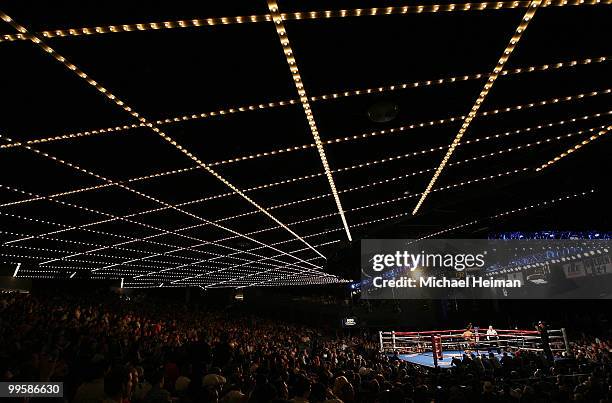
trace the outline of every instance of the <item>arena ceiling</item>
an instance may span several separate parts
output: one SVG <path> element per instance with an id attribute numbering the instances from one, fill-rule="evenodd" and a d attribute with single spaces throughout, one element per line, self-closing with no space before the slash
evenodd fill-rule
<path id="1" fill-rule="evenodd" d="M 335 9 L 336 3 L 316 1 L 175 2 L 81 2 L 73 0 L 48 3 L 8 0 L 1 5 L 0 45 L 3 111 L 0 123 L 0 260 L 17 268 L 16 277 L 120 279 L 124 287 L 241 287 L 341 283 L 351 276 L 328 268 L 327 259 L 362 239 L 392 227 L 393 235 L 409 238 L 452 236 L 454 232 L 520 217 L 589 215 L 601 221 L 609 186 L 612 75 L 610 69 L 612 0 L 562 0 L 419 4 L 380 7 L 379 2 L 350 1 L 350 9 Z M 381 102 L 399 107 L 398 115 L 387 123 L 368 120 L 368 109 Z"/>

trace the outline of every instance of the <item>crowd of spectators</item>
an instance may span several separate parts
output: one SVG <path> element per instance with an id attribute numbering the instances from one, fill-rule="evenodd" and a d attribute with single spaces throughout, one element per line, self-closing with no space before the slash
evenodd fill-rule
<path id="1" fill-rule="evenodd" d="M 27 294 L 1 294 L 0 299 L 0 381 L 60 381 L 64 383 L 64 400 L 80 403 L 109 402 L 133 403 L 184 402 L 399 402 L 612 402 L 611 345 L 605 341 L 583 335 L 571 343 L 571 353 L 550 363 L 542 353 L 506 354 L 499 359 L 495 356 L 466 355 L 453 363 L 452 369 L 429 369 L 408 363 L 395 356 L 379 353 L 376 338 L 363 333 L 351 336 L 326 333 L 318 329 L 220 311 L 215 312 L 195 310 L 169 304 L 136 303 L 115 298 L 110 300 L 90 300 L 68 296 L 38 297 Z"/>

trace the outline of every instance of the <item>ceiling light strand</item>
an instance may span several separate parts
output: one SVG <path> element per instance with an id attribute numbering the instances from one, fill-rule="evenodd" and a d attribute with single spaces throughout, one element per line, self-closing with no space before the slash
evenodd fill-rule
<path id="1" fill-rule="evenodd" d="M 25 34 L 29 34 L 28 38 L 41 49 L 48 53 L 54 58 L 96 90 L 139 121 L 144 124 L 154 132 L 181 152 L 241 197 L 247 201 L 283 228 L 292 235 L 302 241 L 321 257 L 325 258 L 325 256 L 315 249 L 296 233 L 262 207 L 239 189 L 185 148 L 179 144 L 173 139 L 139 114 L 96 81 L 41 40 L 38 36 L 30 34 L 27 29 L 16 22 L 8 15 L 0 11 L 0 18 L 9 24 L 19 32 Z M 184 214 L 191 215 L 198 219 L 203 220 L 202 218 L 176 209 Z M 151 199 L 161 204 L 160 201 Z M 119 185 L 127 189 L 124 185 Z"/>
<path id="2" fill-rule="evenodd" d="M 268 0 L 267 3 L 287 62 L 307 120 L 320 158 L 334 199 L 344 227 L 348 240 L 352 241 L 350 230 L 345 216 L 343 208 L 329 165 L 327 158 L 308 99 L 289 40 L 276 0 Z"/>
<path id="3" fill-rule="evenodd" d="M 604 128 L 597 133 L 584 140 L 574 145 L 545 163 L 536 169 L 536 171 L 540 171 L 547 168 L 562 159 L 568 156 L 572 153 L 578 150 L 584 146 L 596 140 L 609 133 L 612 129 L 612 125 L 611 125 Z"/>
<path id="4" fill-rule="evenodd" d="M 481 106 L 501 72 L 505 64 L 512 53 L 535 14 L 542 1 L 543 0 L 532 0 L 527 10 L 509 42 L 498 61 L 497 64 L 480 93 L 467 116 L 464 119 L 462 125 L 441 162 L 412 212 L 415 215 L 431 191 L 434 185 L 462 138 Z"/>
<path id="5" fill-rule="evenodd" d="M 516 1 L 484 2 L 418 5 L 366 8 L 294 12 L 281 14 L 282 20 L 308 20 L 355 17 L 397 15 L 448 12 L 467 12 L 508 9 L 525 8 L 529 7 L 529 1 Z M 168 21 L 106 25 L 39 31 L 35 35 L 47 38 L 57 38 L 108 34 L 130 32 L 155 31 L 175 29 L 196 28 L 221 25 L 256 23 L 270 21 L 272 17 L 268 14 L 261 15 L 235 16 L 187 19 Z M 612 0 L 546 0 L 542 3 L 542 7 L 583 6 L 605 4 L 611 4 Z M 30 39 L 27 33 L 0 35 L 0 42 L 10 42 Z"/>
<path id="6" fill-rule="evenodd" d="M 385 86 L 345 90 L 339 92 L 307 97 L 310 102 L 316 102 L 360 95 L 389 92 L 421 87 L 425 87 L 488 78 L 491 73 L 479 73 L 475 74 L 456 76 L 443 78 L 400 83 Z M 154 121 L 156 125 L 163 125 L 228 115 L 242 112 L 275 108 L 283 106 L 299 104 L 301 100 L 298 98 L 287 100 L 255 104 L 227 108 L 214 111 L 178 116 Z M 68 133 L 49 137 L 38 138 L 22 141 L 27 145 L 76 139 L 84 137 L 120 133 L 131 130 L 146 127 L 145 123 L 140 123 Z M 611 58 L 604 56 L 539 65 L 521 67 L 508 70 L 502 70 L 499 76 L 513 75 L 525 73 L 548 71 L 579 66 L 608 62 Z M 212 167 L 220 165 L 274 155 L 286 151 L 294 151 L 314 147 L 315 143 L 255 154 L 242 157 L 233 158 L 226 160 L 211 162 L 207 165 Z M 0 145 L 0 150 L 19 146 L 23 142 L 15 142 L 7 144 Z"/>

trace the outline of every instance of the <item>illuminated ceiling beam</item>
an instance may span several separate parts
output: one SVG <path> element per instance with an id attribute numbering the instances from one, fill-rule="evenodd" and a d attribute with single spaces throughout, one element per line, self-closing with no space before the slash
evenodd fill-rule
<path id="1" fill-rule="evenodd" d="M 574 152 L 586 145 L 592 142 L 609 133 L 612 129 L 612 125 L 604 128 L 602 130 L 586 139 L 576 144 L 569 148 L 565 151 L 556 156 L 552 159 L 542 164 L 540 167 L 536 168 L 536 172 L 545 169 Z"/>
<path id="2" fill-rule="evenodd" d="M 505 64 L 512 53 L 535 14 L 542 1 L 543 0 L 532 0 L 526 12 L 501 56 L 483 88 L 468 114 L 464 119 L 462 125 L 435 172 L 417 204 L 411 213 L 415 215 L 429 194 L 434 185 L 462 138 L 481 106 L 501 72 Z"/>
<path id="3" fill-rule="evenodd" d="M 79 68 L 42 41 L 38 36 L 32 34 L 24 27 L 16 22 L 8 15 L 0 11 L 0 18 L 9 24 L 20 33 L 25 34 L 33 43 L 46 52 L 80 78 L 137 120 L 145 125 L 156 134 L 172 145 L 178 150 L 237 194 L 282 227 L 293 236 L 299 239 L 307 245 L 313 251 L 325 259 L 325 256 L 315 249 L 296 233 L 262 207 L 239 189 L 185 148 L 179 144 L 155 125 L 142 116 L 100 84 L 94 80 Z"/>
<path id="4" fill-rule="evenodd" d="M 318 130 L 299 71 L 290 43 L 276 0 L 268 0 L 267 3 L 272 16 L 272 19 L 277 33 L 296 88 L 314 140 L 321 162 L 343 224 L 348 240 L 352 241 L 350 230 L 344 213 L 342 204 L 330 169 L 325 151 Z"/>
<path id="5" fill-rule="evenodd" d="M 475 73 L 477 74 L 454 76 L 435 79 L 422 80 L 360 89 L 346 89 L 338 92 L 308 97 L 309 102 L 318 102 L 360 95 L 382 93 L 415 88 L 420 88 L 488 78 L 491 73 Z M 225 116 L 242 112 L 270 109 L 300 103 L 299 98 L 287 100 L 231 107 L 202 113 L 176 116 L 155 121 L 156 126 Z M 67 141 L 92 136 L 115 134 L 147 126 L 142 123 L 137 123 L 66 133 L 58 135 L 31 139 L 23 142 L 28 145 L 61 141 Z M 597 57 L 545 64 L 520 67 L 502 71 L 499 76 L 504 76 L 547 71 L 608 62 L 611 58 L 602 56 Z M 260 153 L 242 157 L 236 157 L 225 160 L 209 162 L 208 165 L 212 167 L 225 164 L 272 155 L 284 151 L 282 150 Z M 0 145 L 0 150 L 19 146 L 21 142 Z M 295 146 L 294 149 L 301 149 L 302 146 Z M 316 146 L 312 144 L 308 146 Z"/>
<path id="6" fill-rule="evenodd" d="M 13 277 L 17 277 L 17 275 L 21 266 L 21 263 L 18 263 L 13 274 Z"/>
<path id="7" fill-rule="evenodd" d="M 308 20 L 338 18 L 431 13 L 444 12 L 470 12 L 506 9 L 527 8 L 530 1 L 515 1 L 483 2 L 417 5 L 365 8 L 330 10 L 304 11 L 281 14 L 281 18 L 286 21 L 293 20 Z M 150 31 L 206 27 L 220 25 L 243 24 L 264 22 L 273 19 L 269 13 L 259 15 L 235 16 L 187 19 L 168 21 L 149 22 L 125 24 L 106 25 L 49 30 L 37 32 L 36 35 L 47 38 L 70 37 L 86 35 L 98 35 L 127 32 Z M 583 6 L 587 5 L 610 4 L 612 0 L 546 0 L 542 3 L 542 7 Z M 0 35 L 0 42 L 28 40 L 26 33 Z"/>

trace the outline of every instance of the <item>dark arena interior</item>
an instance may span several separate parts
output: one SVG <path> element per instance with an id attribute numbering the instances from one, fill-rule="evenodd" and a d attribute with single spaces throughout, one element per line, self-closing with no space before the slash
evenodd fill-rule
<path id="1" fill-rule="evenodd" d="M 318 0 L 181 1 L 59 1 L 1 0 L 0 5 L 0 68 L 2 79 L 0 126 L 0 399 L 13 402 L 222 403 L 312 402 L 349 403 L 612 402 L 612 228 L 611 224 L 612 144 L 612 0 L 531 0 L 452 3 L 446 0 L 325 2 Z"/>

